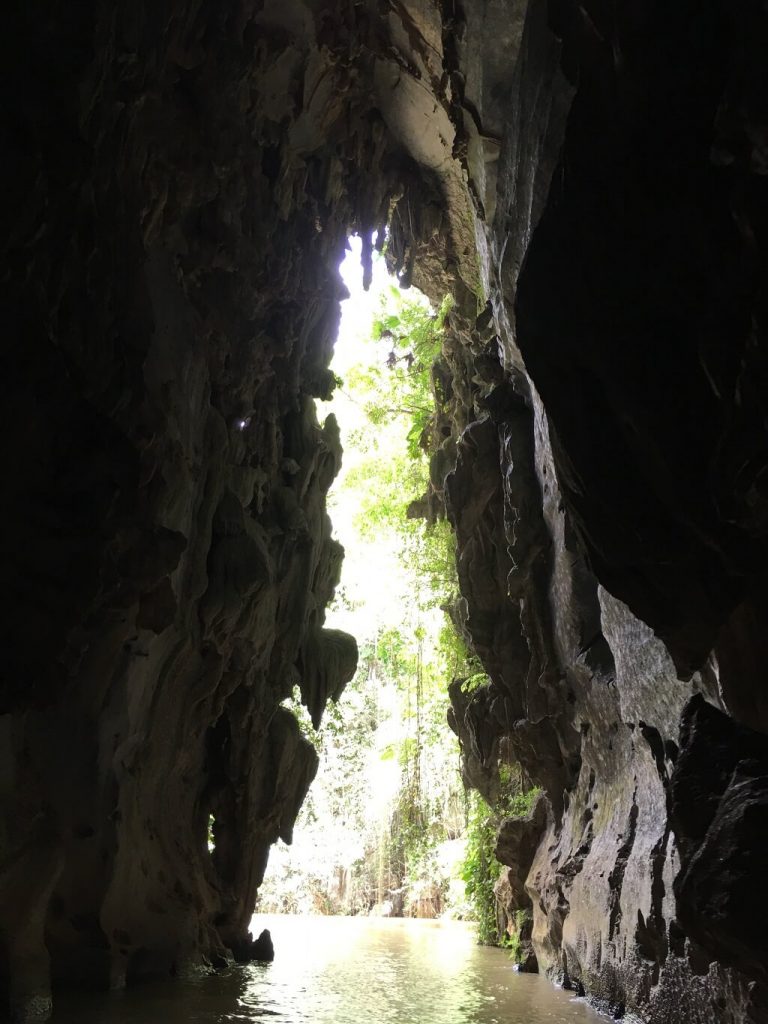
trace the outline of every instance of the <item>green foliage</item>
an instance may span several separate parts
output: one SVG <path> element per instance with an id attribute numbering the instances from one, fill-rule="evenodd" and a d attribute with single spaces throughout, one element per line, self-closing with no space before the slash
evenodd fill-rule
<path id="1" fill-rule="evenodd" d="M 541 791 L 539 787 L 535 787 L 525 792 L 519 793 L 509 796 L 502 805 L 502 812 L 504 817 L 511 818 L 521 818 L 525 817 L 529 814 L 536 799 Z"/>
<path id="2" fill-rule="evenodd" d="M 314 728 L 309 712 L 302 702 L 299 686 L 294 686 L 291 697 L 284 702 L 284 706 L 291 711 L 298 724 L 303 737 L 319 752 L 322 748 L 322 734 Z"/>
<path id="3" fill-rule="evenodd" d="M 498 768 L 500 791 L 499 799 L 492 808 L 478 793 L 471 793 L 469 821 L 466 837 L 466 850 L 462 873 L 477 925 L 478 941 L 482 944 L 497 944 L 509 949 L 511 958 L 518 962 L 520 954 L 519 924 L 515 933 L 510 935 L 500 930 L 498 910 L 494 887 L 502 868 L 494 854 L 499 826 L 504 818 L 527 817 L 540 791 L 538 787 L 525 790 L 520 766 L 499 763 Z"/>
<path id="4" fill-rule="evenodd" d="M 504 932 L 501 936 L 498 944 L 509 952 L 509 958 L 515 963 L 519 963 L 521 956 L 521 942 L 519 932 L 516 931 L 512 933 Z"/>
<path id="5" fill-rule="evenodd" d="M 467 693 L 471 693 L 475 692 L 490 682 L 488 675 L 484 672 L 476 672 L 466 678 L 463 684 L 462 689 Z"/>
<path id="6" fill-rule="evenodd" d="M 429 480 L 429 452 L 433 445 L 430 430 L 435 414 L 436 399 L 434 365 L 440 361 L 445 319 L 452 305 L 450 298 L 446 298 L 437 314 L 423 301 L 407 299 L 393 285 L 385 296 L 381 312 L 372 327 L 369 343 L 373 349 L 373 359 L 350 369 L 346 376 L 347 394 L 363 409 L 368 425 L 377 429 L 358 429 L 351 438 L 353 445 L 365 456 L 348 475 L 347 483 L 361 492 L 363 499 L 357 520 L 362 536 L 374 534 L 385 525 L 409 541 L 411 559 L 425 553 L 414 540 L 421 526 L 407 516 L 407 505 L 426 491 Z"/>
<path id="7" fill-rule="evenodd" d="M 510 960 L 516 964 L 521 964 L 523 957 L 523 949 L 522 934 L 523 930 L 531 920 L 531 915 L 529 911 L 524 909 L 519 909 L 514 912 L 513 932 L 505 932 L 499 945 L 508 950 Z"/>
<path id="8" fill-rule="evenodd" d="M 494 854 L 497 830 L 497 820 L 490 807 L 478 793 L 474 792 L 470 794 L 470 809 L 466 839 L 466 852 L 461 872 L 477 926 L 477 937 L 480 944 L 491 945 L 498 944 L 500 940 L 494 885 L 502 868 Z"/>
<path id="9" fill-rule="evenodd" d="M 455 855 L 466 831 L 466 857 L 461 873 L 482 942 L 500 942 L 493 887 L 500 869 L 493 855 L 499 816 L 524 806 L 521 782 L 501 765 L 502 806 L 489 809 L 476 794 L 466 798 L 460 783 L 458 742 L 446 727 L 447 681 L 468 676 L 467 689 L 485 685 L 488 679 L 454 624 L 458 596 L 455 537 L 445 518 L 430 522 L 411 513 L 427 509 L 421 499 L 430 487 L 430 457 L 443 437 L 438 427 L 449 373 L 442 361 L 444 325 L 451 301 L 446 300 L 437 312 L 391 288 L 367 340 L 360 339 L 361 362 L 345 369 L 334 400 L 345 457 L 333 500 L 346 509 L 347 533 L 340 535 L 349 553 L 392 551 L 397 562 L 395 573 L 406 581 L 396 606 L 388 608 L 364 633 L 353 616 L 365 611 L 368 592 L 379 583 L 367 575 L 361 588 L 346 571 L 336 595 L 335 611 L 360 641 L 359 670 L 340 702 L 327 707 L 322 732 L 316 734 L 296 694 L 292 706 L 303 732 L 319 752 L 321 766 L 294 832 L 296 860 L 280 863 L 280 879 L 261 888 L 264 907 L 364 914 L 388 904 L 394 913 L 437 913 L 445 909 L 454 880 L 446 865 L 449 846 Z M 377 798 L 370 779 L 386 779 L 389 797 Z M 305 835 L 310 854 L 300 849 Z"/>
<path id="10" fill-rule="evenodd" d="M 402 568 L 412 583 L 398 630 L 412 655 L 423 618 L 433 609 L 449 609 L 457 599 L 456 540 L 449 524 L 443 518 L 432 523 L 409 513 L 409 507 L 429 491 L 429 457 L 438 440 L 434 435 L 437 395 L 435 366 L 441 362 L 446 317 L 453 303 L 447 296 L 436 313 L 422 300 L 407 298 L 394 286 L 387 289 L 380 312 L 373 325 L 368 343 L 373 357 L 346 372 L 347 394 L 365 414 L 366 427 L 358 427 L 344 443 L 354 451 L 353 464 L 343 471 L 345 490 L 356 495 L 355 525 L 361 540 L 371 543 L 393 538 Z M 429 655 L 443 694 L 446 681 L 465 670 L 469 656 L 462 639 L 446 615 Z M 393 638 L 384 634 L 379 639 L 379 658 L 387 669 L 402 671 L 403 648 L 390 650 Z"/>
<path id="11" fill-rule="evenodd" d="M 381 313 L 372 326 L 371 339 L 377 346 L 379 358 L 374 364 L 358 370 L 350 382 L 363 392 L 363 403 L 370 423 L 379 425 L 406 417 L 406 451 L 411 460 L 418 460 L 425 449 L 423 438 L 435 410 L 433 366 L 441 358 L 445 319 L 454 303 L 448 295 L 435 314 L 425 302 L 405 298 L 397 287 L 392 286 L 384 300 Z"/>
<path id="12" fill-rule="evenodd" d="M 495 809 L 499 819 L 510 818 L 522 818 L 527 817 L 541 791 L 540 787 L 525 788 L 520 766 L 500 763 L 498 768 L 500 787 L 500 796 L 498 804 Z"/>
<path id="13" fill-rule="evenodd" d="M 319 876 L 308 880 L 319 906 L 367 913 L 375 906 L 391 902 L 394 912 L 422 913 L 427 905 L 441 911 L 449 882 L 442 861 L 445 843 L 455 842 L 464 822 L 457 740 L 446 726 L 446 682 L 466 665 L 467 653 L 441 609 L 456 601 L 455 540 L 447 521 L 431 523 L 408 515 L 409 505 L 426 493 L 429 485 L 429 454 L 433 441 L 436 394 L 434 364 L 441 360 L 444 324 L 451 302 L 447 299 L 435 313 L 424 300 L 406 298 L 394 287 L 388 289 L 367 340 L 361 338 L 359 363 L 345 367 L 334 403 L 344 447 L 344 460 L 333 500 L 355 511 L 347 516 L 359 549 L 396 551 L 397 573 L 407 581 L 400 600 L 365 636 L 350 615 L 349 628 L 363 641 L 357 675 L 336 710 L 328 709 L 321 739 L 306 731 L 321 755 L 321 767 L 294 835 L 324 820 L 324 834 L 315 840 L 327 850 L 326 859 L 343 866 L 344 883 L 321 885 Z M 365 598 L 346 576 L 335 601 L 339 612 L 350 613 L 364 608 Z M 396 791 L 387 808 L 377 807 L 367 777 L 396 779 Z M 349 700 L 373 709 L 367 719 L 351 721 L 346 710 Z M 361 755 L 353 755 L 348 740 L 355 735 Z M 307 726 L 301 708 L 293 707 L 304 731 Z M 348 851 L 353 848 L 360 853 L 351 864 Z M 351 548 L 349 533 L 341 538 Z"/>

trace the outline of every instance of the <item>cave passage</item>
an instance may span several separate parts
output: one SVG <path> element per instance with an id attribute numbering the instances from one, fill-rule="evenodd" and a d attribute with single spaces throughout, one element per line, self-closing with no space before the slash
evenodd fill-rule
<path id="1" fill-rule="evenodd" d="M 460 367 L 451 356 L 448 326 L 453 302 L 447 295 L 436 309 L 417 289 L 402 290 L 372 243 L 371 288 L 362 289 L 361 238 L 352 238 L 340 271 L 350 296 L 344 303 L 332 368 L 336 383 L 332 401 L 319 403 L 319 418 L 334 417 L 344 450 L 342 468 L 329 495 L 328 508 L 345 551 L 340 583 L 325 624 L 357 636 L 360 653 L 357 672 L 340 699 L 327 706 L 319 732 L 313 725 L 297 690 L 287 703 L 320 757 L 318 774 L 296 822 L 291 846 L 278 842 L 256 902 L 259 912 L 306 913 L 470 921 L 479 943 L 507 946 L 511 963 L 531 973 L 538 968 L 531 944 L 532 907 L 521 886 L 510 887 L 508 869 L 496 859 L 497 834 L 504 821 L 535 832 L 542 816 L 531 816 L 541 790 L 530 782 L 508 746 L 490 751 L 480 785 L 468 775 L 455 731 L 449 727 L 450 690 L 458 701 L 475 699 L 491 687 L 462 621 L 454 532 L 435 484 L 435 467 L 453 441 Z M 530 851 L 511 859 L 519 873 Z"/>
<path id="2" fill-rule="evenodd" d="M 338 423 L 344 453 L 342 467 L 329 495 L 328 507 L 335 533 L 346 549 L 341 578 L 325 624 L 356 636 L 360 652 L 358 670 L 339 701 L 328 705 L 320 730 L 314 730 L 298 693 L 288 702 L 319 755 L 319 770 L 295 825 L 292 846 L 277 843 L 259 893 L 258 908 L 266 911 L 420 917 L 473 917 L 462 875 L 471 802 L 462 785 L 458 741 L 447 725 L 448 685 L 467 662 L 465 646 L 446 611 L 457 598 L 454 546 L 446 523 L 431 523 L 408 512 L 424 503 L 429 487 L 429 459 L 435 431 L 435 381 L 442 358 L 442 317 L 415 288 L 403 292 L 381 256 L 374 255 L 370 289 L 362 288 L 361 238 L 352 238 L 340 271 L 350 296 L 344 303 L 332 367 L 337 383 L 332 401 L 319 403 L 319 419 L 332 415 Z"/>
<path id="3" fill-rule="evenodd" d="M 768 822 L 768 10 L 763 0 L 390 0 L 246 0 L 236 4 L 202 0 L 38 0 L 4 5 L 1 90 L 0 235 L 3 616 L 0 667 L 0 1019 L 42 1024 L 68 989 L 119 992 L 140 984 L 225 985 L 256 976 L 267 947 L 251 934 L 257 892 L 282 907 L 431 916 L 465 901 L 485 942 L 504 941 L 517 964 L 640 1024 L 768 1023 L 768 901 L 764 853 Z M 364 280 L 374 281 L 377 242 L 404 295 L 379 315 L 369 349 L 385 358 L 329 369 L 345 289 L 337 270 L 350 233 L 359 237 Z M 319 877 L 276 896 L 261 882 L 274 843 L 289 843 L 309 792 L 304 829 L 332 843 Z M 341 576 L 344 542 L 372 601 L 395 600 L 398 618 L 361 629 L 358 591 Z M 327 495 L 341 468 L 356 501 L 327 515 Z M 354 440 L 326 405 L 356 395 Z M 311 791 L 321 755 L 350 769 Z M 463 898 L 453 888 L 448 845 L 462 843 Z M 379 808 L 366 786 L 371 773 L 390 781 Z M 409 568 L 408 583 L 381 558 L 388 545 Z M 371 542 L 356 556 L 345 515 Z M 406 447 L 390 442 L 402 416 Z"/>

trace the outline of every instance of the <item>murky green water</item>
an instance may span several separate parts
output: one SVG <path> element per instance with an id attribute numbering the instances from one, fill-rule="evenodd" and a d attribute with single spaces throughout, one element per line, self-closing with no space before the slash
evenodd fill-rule
<path id="1" fill-rule="evenodd" d="M 269 926 L 276 947 L 276 960 L 270 965 L 250 965 L 195 982 L 172 982 L 145 986 L 122 993 L 90 996 L 59 996 L 54 1024 L 242 1024 L 249 1021 L 276 1024 L 595 1024 L 606 1020 L 568 993 L 555 989 L 543 978 L 515 973 L 505 952 L 476 946 L 471 930 L 462 925 L 424 921 L 348 918 L 256 917 L 253 934 Z"/>

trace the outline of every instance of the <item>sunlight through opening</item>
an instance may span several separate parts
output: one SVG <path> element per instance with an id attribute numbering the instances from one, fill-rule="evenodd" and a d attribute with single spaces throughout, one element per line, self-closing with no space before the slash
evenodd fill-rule
<path id="1" fill-rule="evenodd" d="M 338 382 L 331 402 L 317 402 L 320 422 L 332 413 L 338 421 L 344 450 L 342 468 L 327 501 L 335 535 L 346 548 L 341 580 L 325 624 L 356 636 L 360 649 L 359 669 L 338 705 L 328 706 L 320 732 L 313 730 L 297 689 L 287 703 L 320 756 L 320 768 L 294 829 L 294 844 L 274 847 L 259 899 L 259 911 L 340 913 L 434 917 L 449 912 L 464 914 L 464 886 L 460 876 L 467 805 L 460 777 L 458 743 L 446 724 L 447 684 L 454 673 L 458 642 L 445 610 L 457 598 L 452 538 L 445 522 L 429 526 L 409 510 L 429 488 L 429 459 L 424 441 L 434 417 L 433 361 L 440 356 L 443 319 L 451 303 L 438 312 L 418 290 L 401 291 L 381 256 L 374 252 L 371 287 L 363 290 L 360 238 L 352 238 L 339 271 L 348 290 L 331 368 Z"/>

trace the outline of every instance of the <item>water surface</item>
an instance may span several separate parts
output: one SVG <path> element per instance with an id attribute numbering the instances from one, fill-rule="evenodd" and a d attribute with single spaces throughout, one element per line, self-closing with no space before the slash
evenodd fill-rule
<path id="1" fill-rule="evenodd" d="M 60 995 L 53 1021 L 57 1024 L 248 1024 L 255 1022 L 274 1024 L 594 1024 L 606 1022 L 584 1002 L 552 986 L 543 977 L 516 974 L 504 950 L 476 946 L 471 928 L 458 923 L 387 919 L 270 916 L 253 918 L 254 934 L 269 926 L 277 952 L 274 963 L 242 966 L 210 978 L 143 985 L 123 993 L 84 996 Z"/>

